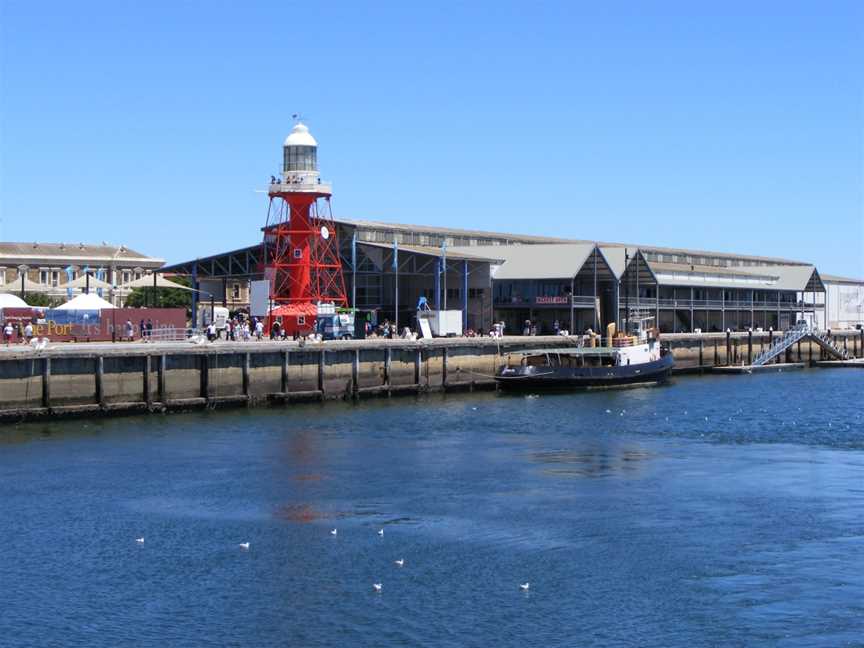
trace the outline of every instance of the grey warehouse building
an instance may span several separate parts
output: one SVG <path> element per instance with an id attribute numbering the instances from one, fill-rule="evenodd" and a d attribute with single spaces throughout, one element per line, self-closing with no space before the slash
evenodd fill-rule
<path id="1" fill-rule="evenodd" d="M 336 219 L 344 277 L 354 307 L 373 313 L 380 320 L 397 318 L 404 325 L 413 325 L 418 300 L 424 296 L 433 308 L 462 310 L 465 330 L 488 331 L 494 321 L 505 321 L 507 334 L 521 332 L 525 319 L 536 323 L 539 332 L 550 333 L 556 320 L 560 328 L 580 332 L 590 328 L 598 330 L 613 320 L 623 321 L 626 307 L 655 316 L 662 332 L 680 332 L 786 328 L 802 319 L 830 328 L 832 323 L 825 299 L 830 285 L 810 263 L 776 258 L 658 247 L 367 221 Z M 228 307 L 248 307 L 248 282 L 263 277 L 261 243 L 248 247 L 168 266 L 161 271 L 189 276 L 198 289 Z M 848 328 L 863 323 L 856 319 L 857 299 L 864 301 L 864 281 L 843 278 L 843 295 L 847 301 L 841 326 Z"/>

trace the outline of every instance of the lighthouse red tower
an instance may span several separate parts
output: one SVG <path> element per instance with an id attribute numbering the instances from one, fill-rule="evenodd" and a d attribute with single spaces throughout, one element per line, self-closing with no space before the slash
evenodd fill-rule
<path id="1" fill-rule="evenodd" d="M 320 305 L 326 304 L 327 308 L 348 306 L 335 226 L 330 209 L 331 185 L 320 180 L 317 159 L 317 143 L 305 125 L 297 122 L 283 144 L 283 169 L 281 179 L 271 183 L 268 193 L 270 200 L 264 239 L 265 275 L 270 282 L 270 298 L 273 305 L 268 324 L 280 317 L 287 334 L 312 331 Z"/>

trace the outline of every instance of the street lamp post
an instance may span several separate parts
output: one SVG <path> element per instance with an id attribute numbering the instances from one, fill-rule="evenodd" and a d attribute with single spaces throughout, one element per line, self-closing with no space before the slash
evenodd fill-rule
<path id="1" fill-rule="evenodd" d="M 26 273 L 29 269 L 29 265 L 23 264 L 18 266 L 19 273 L 21 278 L 21 291 L 20 296 L 23 301 L 25 297 L 25 281 Z"/>

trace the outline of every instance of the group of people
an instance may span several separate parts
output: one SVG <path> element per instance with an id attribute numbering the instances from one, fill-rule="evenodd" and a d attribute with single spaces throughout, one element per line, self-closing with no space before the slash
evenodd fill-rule
<path id="1" fill-rule="evenodd" d="M 7 320 L 3 327 L 3 337 L 6 347 L 10 346 L 14 337 L 17 335 L 18 341 L 23 344 L 29 344 L 33 338 L 34 332 L 32 322 L 28 321 L 22 325 L 21 321 L 15 321 Z"/>
<path id="2" fill-rule="evenodd" d="M 254 338 L 260 342 L 264 337 L 265 327 L 263 321 L 257 318 L 245 318 L 239 315 L 229 319 L 226 323 L 224 328 L 218 328 L 215 322 L 211 322 L 205 329 L 207 339 L 211 342 L 221 339 L 224 331 L 224 338 L 229 341 L 248 341 Z M 271 339 L 279 330 L 278 324 L 274 324 L 271 334 Z"/>
<path id="3" fill-rule="evenodd" d="M 145 342 L 151 342 L 154 326 L 151 319 L 148 318 L 147 320 L 141 319 L 138 329 L 139 339 Z M 130 342 L 135 340 L 135 328 L 131 320 L 127 319 L 124 328 L 125 335 L 121 338 L 121 342 L 124 338 Z"/>

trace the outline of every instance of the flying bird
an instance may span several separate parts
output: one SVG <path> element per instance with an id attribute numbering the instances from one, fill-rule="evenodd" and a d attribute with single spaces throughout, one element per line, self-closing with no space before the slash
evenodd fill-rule
<path id="1" fill-rule="evenodd" d="M 383 537 L 384 533 L 384 529 L 382 527 L 377 533 L 378 535 Z"/>
<path id="2" fill-rule="evenodd" d="M 243 550 L 248 550 L 250 546 L 250 543 L 248 542 L 241 542 L 243 543 L 239 543 L 240 548 L 245 549 Z"/>
<path id="3" fill-rule="evenodd" d="M 373 583 L 373 589 L 377 592 L 381 592 L 382 590 L 382 584 L 380 583 Z"/>
<path id="4" fill-rule="evenodd" d="M 397 566 L 402 567 L 404 566 L 405 560 L 403 559 L 398 559 L 394 561 Z"/>
<path id="5" fill-rule="evenodd" d="M 519 585 L 521 586 L 519 586 L 522 591 L 528 591 L 530 587 L 530 583 L 528 582 L 524 583 Z"/>
<path id="6" fill-rule="evenodd" d="M 144 537 L 140 537 L 136 539 L 136 541 L 137 543 L 142 544 L 144 543 Z"/>
<path id="7" fill-rule="evenodd" d="M 336 536 L 338 533 L 337 528 L 336 530 L 335 528 L 331 530 L 330 533 L 332 536 Z"/>

